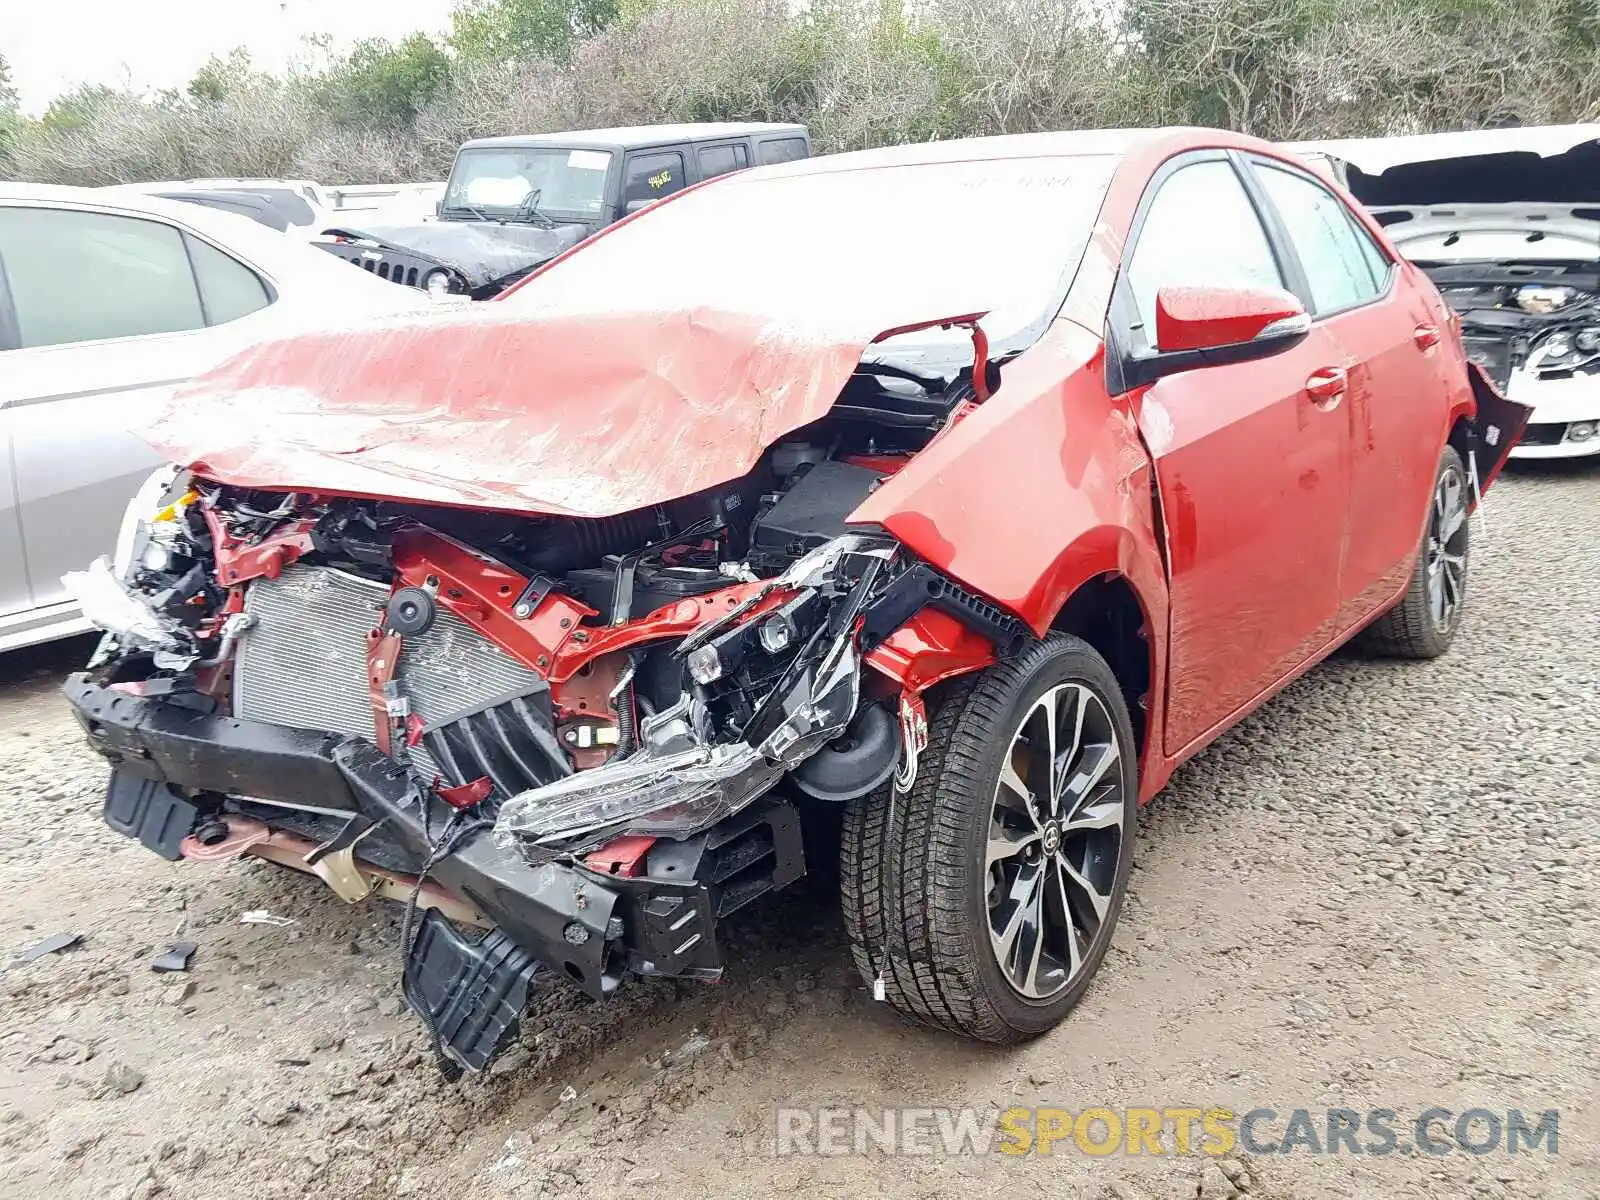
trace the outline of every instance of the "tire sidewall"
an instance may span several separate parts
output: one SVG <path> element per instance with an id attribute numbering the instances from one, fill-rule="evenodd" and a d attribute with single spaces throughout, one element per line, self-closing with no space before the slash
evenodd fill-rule
<path id="1" fill-rule="evenodd" d="M 1137 748 L 1122 693 L 1109 667 L 1085 642 L 1057 635 L 1032 652 L 1038 656 L 1018 685 L 993 737 L 978 778 L 970 781 L 971 801 L 967 815 L 968 882 L 965 911 L 973 945 L 979 991 L 1005 1025 L 1024 1034 L 1044 1032 L 1059 1023 L 1081 997 L 1095 975 L 1116 929 L 1131 869 L 1137 817 L 1138 771 Z M 1003 760 L 1022 721 L 1037 699 L 1054 686 L 1070 682 L 1090 687 L 1111 716 L 1123 761 L 1124 825 L 1107 920 L 1089 950 L 1078 976 L 1061 992 L 1043 1001 L 1026 999 L 1013 989 L 996 959 L 989 940 L 988 879 L 984 863 L 993 798 Z"/>

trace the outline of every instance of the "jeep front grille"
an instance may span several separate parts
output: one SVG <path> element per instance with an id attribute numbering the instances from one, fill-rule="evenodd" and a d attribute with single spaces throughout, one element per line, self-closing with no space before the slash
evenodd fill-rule
<path id="1" fill-rule="evenodd" d="M 315 242 L 314 244 L 340 258 L 385 280 L 406 286 L 424 287 L 425 269 L 414 262 L 408 264 L 375 250 L 347 242 Z"/>

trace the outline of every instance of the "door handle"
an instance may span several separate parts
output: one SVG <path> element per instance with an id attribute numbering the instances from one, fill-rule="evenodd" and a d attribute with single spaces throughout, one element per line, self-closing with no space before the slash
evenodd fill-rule
<path id="1" fill-rule="evenodd" d="M 1348 386 L 1348 373 L 1342 368 L 1332 367 L 1316 371 L 1306 380 L 1305 391 L 1317 408 L 1329 411 L 1337 407 Z"/>
<path id="2" fill-rule="evenodd" d="M 1413 334 L 1413 338 L 1417 346 L 1424 351 L 1430 350 L 1439 344 L 1441 340 L 1441 334 L 1438 328 L 1431 325 L 1423 324 L 1417 326 Z"/>

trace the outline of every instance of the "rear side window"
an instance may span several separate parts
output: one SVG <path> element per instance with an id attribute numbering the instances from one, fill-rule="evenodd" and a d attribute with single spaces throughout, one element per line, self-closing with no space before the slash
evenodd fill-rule
<path id="1" fill-rule="evenodd" d="M 184 234 L 198 286 L 207 324 L 218 325 L 237 319 L 262 308 L 271 302 L 271 296 L 262 280 L 251 270 L 220 250 L 196 237 Z"/>
<path id="2" fill-rule="evenodd" d="M 651 201 L 680 190 L 684 185 L 684 162 L 682 154 L 677 152 L 639 154 L 627 160 L 623 199 L 624 205 L 637 201 Z"/>
<path id="3" fill-rule="evenodd" d="M 697 153 L 702 178 L 709 178 L 749 166 L 749 154 L 745 144 L 733 144 L 701 147 Z"/>
<path id="4" fill-rule="evenodd" d="M 807 158 L 807 147 L 805 139 L 800 137 L 790 137 L 764 141 L 758 147 L 758 160 L 761 165 L 768 165 Z"/>
<path id="5" fill-rule="evenodd" d="M 1154 343 L 1156 298 L 1160 288 L 1172 286 L 1252 287 L 1284 287 L 1283 276 L 1254 207 L 1231 165 L 1223 160 L 1198 162 L 1181 168 L 1164 181 L 1151 204 L 1128 265 L 1127 276 L 1149 342 Z"/>
<path id="6" fill-rule="evenodd" d="M 1342 201 L 1312 179 L 1265 164 L 1257 164 L 1256 171 L 1269 199 L 1282 220 L 1297 253 L 1310 288 L 1312 312 L 1319 314 L 1335 312 L 1371 301 L 1381 294 L 1387 284 L 1388 264 L 1364 230 L 1360 229 Z"/>
<path id="7" fill-rule="evenodd" d="M 0 208 L 0 258 L 13 303 L 22 348 L 172 332 L 202 327 L 206 324 L 195 279 L 180 231 L 163 223 L 125 216 L 58 209 Z"/>

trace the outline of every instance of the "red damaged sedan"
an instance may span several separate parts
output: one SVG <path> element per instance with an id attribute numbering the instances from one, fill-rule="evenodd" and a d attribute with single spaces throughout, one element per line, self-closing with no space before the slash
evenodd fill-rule
<path id="1" fill-rule="evenodd" d="M 482 1068 L 515 1035 L 534 972 L 546 968 L 600 999 L 631 974 L 718 978 L 722 919 L 807 872 L 807 826 L 841 822 L 842 906 L 854 957 L 872 992 L 915 1017 L 982 1040 L 1011 1041 L 1048 1030 L 1075 1005 L 1103 958 L 1128 885 L 1135 812 L 1186 758 L 1349 638 L 1401 658 L 1441 655 L 1461 628 L 1471 511 L 1527 419 L 1466 362 L 1451 310 L 1345 194 L 1269 145 L 1223 132 L 1161 131 L 1044 135 L 901 147 L 748 171 L 684 192 L 610 228 L 491 306 L 285 339 L 244 354 L 179 398 L 149 435 L 177 464 L 134 501 L 117 554 L 71 580 L 107 638 L 66 690 L 95 748 L 113 763 L 105 819 L 171 860 L 255 855 L 318 875 L 344 899 L 406 899 L 404 989 L 450 1071 Z"/>

